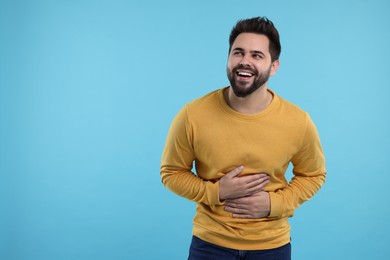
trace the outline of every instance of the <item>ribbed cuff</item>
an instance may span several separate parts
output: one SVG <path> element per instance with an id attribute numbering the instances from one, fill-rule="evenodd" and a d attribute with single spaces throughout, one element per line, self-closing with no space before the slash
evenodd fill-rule
<path id="1" fill-rule="evenodd" d="M 219 196 L 219 182 L 214 183 L 210 181 L 206 183 L 206 191 L 208 200 L 210 205 L 223 205 L 224 203 L 225 202 L 221 202 Z"/>
<path id="2" fill-rule="evenodd" d="M 283 199 L 281 195 L 274 192 L 269 192 L 271 207 L 269 217 L 273 217 L 277 218 L 281 216 L 282 216 L 282 211 Z"/>

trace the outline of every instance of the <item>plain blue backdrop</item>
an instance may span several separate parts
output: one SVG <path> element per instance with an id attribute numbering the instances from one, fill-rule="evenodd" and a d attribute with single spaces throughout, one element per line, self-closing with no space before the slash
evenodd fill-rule
<path id="1" fill-rule="evenodd" d="M 209 1 L 123 1 L 115 0 L 85 1 L 34 1 L 0 0 L 0 259 L 15 260 L 186 259 L 191 236 L 194 204 L 173 194 L 161 184 L 159 173 L 161 154 L 169 126 L 175 114 L 185 103 L 228 84 L 225 71 L 227 58 L 229 32 L 238 19 L 262 15 L 269 17 L 279 29 L 282 45 L 281 66 L 277 74 L 270 81 L 270 88 L 310 113 L 318 128 L 326 155 L 328 178 L 321 191 L 310 201 L 297 210 L 292 220 L 293 259 L 387 259 L 390 228 L 388 219 L 390 211 L 389 166 L 390 125 L 389 116 L 390 4 L 387 0 L 277 1 Z"/>

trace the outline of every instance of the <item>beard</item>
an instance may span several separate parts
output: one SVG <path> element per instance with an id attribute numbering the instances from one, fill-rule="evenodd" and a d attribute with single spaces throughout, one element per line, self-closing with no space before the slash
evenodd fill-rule
<path id="1" fill-rule="evenodd" d="M 256 69 L 241 65 L 234 67 L 230 72 L 227 68 L 227 75 L 234 93 L 237 97 L 245 97 L 253 93 L 267 82 L 270 76 L 271 67 L 272 65 L 265 71 L 261 73 L 259 73 Z M 239 83 L 236 78 L 237 74 L 237 70 L 240 70 L 238 69 L 243 69 L 249 71 L 251 71 L 254 75 L 254 79 L 252 84 L 248 87 L 243 86 L 239 87 L 240 83 Z"/>

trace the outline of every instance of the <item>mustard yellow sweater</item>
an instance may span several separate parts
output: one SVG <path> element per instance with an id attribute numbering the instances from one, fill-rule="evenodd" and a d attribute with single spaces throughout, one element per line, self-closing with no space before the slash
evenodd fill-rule
<path id="1" fill-rule="evenodd" d="M 317 131 L 308 114 L 296 106 L 284 100 L 273 92 L 273 100 L 265 110 L 257 114 L 241 114 L 229 107 L 223 97 L 223 89 L 219 89 L 186 105 L 176 116 L 171 125 L 162 157 L 161 172 L 162 181 L 167 188 L 179 195 L 197 203 L 196 212 L 193 222 L 193 234 L 206 241 L 225 247 L 242 250 L 269 249 L 285 245 L 290 242 L 290 227 L 287 218 L 292 216 L 296 208 L 314 195 L 325 181 L 325 161 Z M 233 218 L 231 213 L 224 211 L 223 201 L 219 201 L 219 178 L 239 165 L 244 165 L 243 175 L 264 172 L 270 174 L 270 182 L 264 190 L 270 193 L 271 211 L 269 217 L 257 219 L 247 219 Z M 293 177 L 289 183 L 284 176 L 290 161 L 293 165 Z M 191 171 L 195 162 L 196 174 Z"/>

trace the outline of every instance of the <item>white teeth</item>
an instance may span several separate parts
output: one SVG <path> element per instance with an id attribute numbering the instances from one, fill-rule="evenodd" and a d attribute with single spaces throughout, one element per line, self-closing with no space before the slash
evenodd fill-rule
<path id="1" fill-rule="evenodd" d="M 251 73 L 243 72 L 238 71 L 238 75 L 241 76 L 252 76 L 252 74 Z"/>

